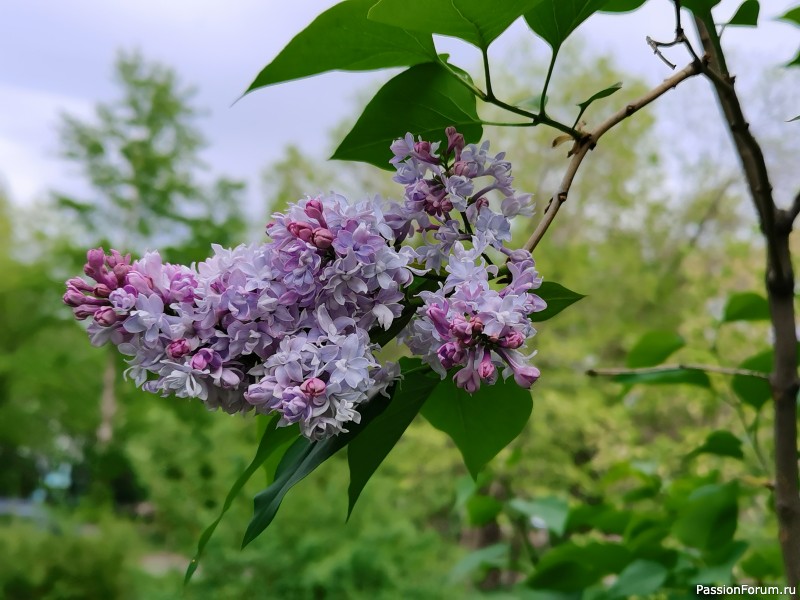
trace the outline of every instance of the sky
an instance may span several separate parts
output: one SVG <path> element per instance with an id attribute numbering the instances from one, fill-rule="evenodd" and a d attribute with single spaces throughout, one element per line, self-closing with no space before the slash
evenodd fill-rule
<path id="1" fill-rule="evenodd" d="M 344 119 L 355 120 L 354 97 L 359 90 L 390 78 L 388 73 L 332 73 L 260 90 L 234 103 L 254 77 L 294 35 L 335 2 L 328 0 L 287 1 L 283 0 L 139 0 L 135 1 L 65 0 L 0 0 L 0 179 L 16 204 L 30 204 L 54 189 L 76 193 L 85 188 L 77 168 L 58 157 L 57 123 L 62 112 L 89 118 L 96 103 L 116 98 L 111 69 L 117 50 L 141 50 L 144 56 L 175 68 L 184 83 L 197 87 L 196 104 L 209 112 L 200 124 L 211 145 L 202 155 L 213 173 L 244 179 L 249 185 L 249 201 L 259 195 L 259 174 L 266 165 L 280 158 L 286 145 L 294 144 L 304 151 L 322 157 L 328 152 L 329 130 Z M 654 84 L 671 74 L 646 46 L 644 36 L 667 40 L 673 36 L 673 10 L 670 0 L 651 0 L 641 9 L 623 16 L 594 15 L 578 31 L 586 46 L 599 54 L 610 54 L 619 67 Z M 763 0 L 760 28 L 730 28 L 725 34 L 725 43 L 745 57 L 778 65 L 795 56 L 800 40 L 800 29 L 774 20 L 798 0 Z M 480 63 L 476 49 L 450 38 L 437 38 L 437 49 L 451 54 L 453 62 L 469 69 Z M 520 19 L 490 48 L 490 57 L 495 61 L 530 31 Z M 739 2 L 724 0 L 715 14 L 721 20 L 734 13 Z M 697 93 L 702 82 L 691 82 L 687 94 Z M 682 53 L 676 51 L 673 62 L 686 62 Z M 752 69 L 739 77 L 759 76 Z"/>

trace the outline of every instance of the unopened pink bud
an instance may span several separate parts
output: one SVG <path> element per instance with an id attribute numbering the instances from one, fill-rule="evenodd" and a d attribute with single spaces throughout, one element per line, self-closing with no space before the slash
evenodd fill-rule
<path id="1" fill-rule="evenodd" d="M 334 236 L 331 231 L 325 228 L 320 227 L 313 230 L 311 238 L 311 243 L 321 249 L 327 249 L 333 244 Z"/>
<path id="2" fill-rule="evenodd" d="M 414 151 L 417 155 L 419 159 L 432 164 L 439 164 L 439 159 L 431 155 L 431 143 L 427 141 L 421 141 L 414 144 Z"/>
<path id="3" fill-rule="evenodd" d="M 99 284 L 94 287 L 92 291 L 94 295 L 100 298 L 108 298 L 112 290 L 108 286 L 104 284 Z"/>
<path id="4" fill-rule="evenodd" d="M 458 133 L 455 128 L 451 126 L 446 128 L 445 132 L 446 132 L 448 143 L 447 150 L 448 154 L 455 151 L 455 157 L 456 161 L 460 160 L 461 152 L 465 145 L 465 140 L 462 134 Z"/>
<path id="5" fill-rule="evenodd" d="M 87 251 L 87 266 L 97 270 L 101 269 L 104 265 L 105 261 L 105 251 L 101 248 L 95 248 Z"/>
<path id="6" fill-rule="evenodd" d="M 503 338 L 499 342 L 502 347 L 513 349 L 516 349 L 520 347 L 524 344 L 525 340 L 524 336 L 518 331 L 514 330 L 509 333 Z"/>
<path id="7" fill-rule="evenodd" d="M 306 242 L 310 242 L 313 231 L 313 228 L 309 224 L 305 223 L 297 222 L 292 222 L 288 224 L 287 228 L 291 234 Z"/>
<path id="8" fill-rule="evenodd" d="M 305 214 L 309 217 L 318 221 L 319 224 L 324 227 L 327 225 L 323 216 L 323 205 L 319 199 L 312 199 L 307 201 L 305 208 Z"/>
<path id="9" fill-rule="evenodd" d="M 69 286 L 62 298 L 64 303 L 72 307 L 77 307 L 83 304 L 88 297 L 73 287 Z"/>
<path id="10" fill-rule="evenodd" d="M 486 380 L 492 377 L 495 373 L 496 369 L 491 359 L 490 352 L 486 351 L 478 367 L 478 373 L 482 380 Z"/>
<path id="11" fill-rule="evenodd" d="M 311 378 L 301 383 L 300 389 L 311 398 L 317 397 L 325 392 L 326 388 L 326 384 L 318 378 Z"/>
<path id="12" fill-rule="evenodd" d="M 66 282 L 68 287 L 71 287 L 83 292 L 93 292 L 94 287 L 81 278 L 76 277 L 70 279 Z"/>
<path id="13" fill-rule="evenodd" d="M 98 309 L 94 314 L 94 321 L 107 328 L 117 322 L 118 316 L 110 306 L 106 306 Z"/>
<path id="14" fill-rule="evenodd" d="M 483 332 L 484 326 L 483 322 L 479 316 L 474 316 L 470 318 L 469 322 L 472 328 L 473 333 L 479 334 Z"/>
<path id="15" fill-rule="evenodd" d="M 182 339 L 176 340 L 172 342 L 167 346 L 166 351 L 168 356 L 174 359 L 178 359 L 184 356 L 190 352 L 191 348 L 189 343 L 186 339 Z"/>
<path id="16" fill-rule="evenodd" d="M 86 304 L 75 307 L 73 310 L 74 315 L 77 319 L 82 320 L 94 315 L 101 307 Z"/>

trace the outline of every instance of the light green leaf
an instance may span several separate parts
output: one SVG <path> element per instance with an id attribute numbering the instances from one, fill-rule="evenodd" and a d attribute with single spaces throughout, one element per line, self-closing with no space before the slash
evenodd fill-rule
<path id="1" fill-rule="evenodd" d="M 621 573 L 608 592 L 612 598 L 628 598 L 632 596 L 647 596 L 657 591 L 666 580 L 669 573 L 665 567 L 658 563 L 652 561 L 639 559 L 629 564 Z"/>
<path id="2" fill-rule="evenodd" d="M 506 563 L 508 558 L 509 546 L 504 543 L 500 543 L 485 547 L 470 553 L 460 560 L 452 570 L 450 574 L 450 579 L 455 582 L 463 579 L 478 569 L 496 567 L 501 567 Z"/>
<path id="3" fill-rule="evenodd" d="M 334 70 L 361 71 L 402 66 L 409 66 L 438 60 L 431 36 L 409 31 L 368 20 L 367 14 L 375 0 L 347 0 L 334 6 L 320 15 L 307 27 L 290 41 L 274 60 L 263 69 L 248 88 L 246 93 L 262 87 Z"/>
<path id="4" fill-rule="evenodd" d="M 411 68 L 392 79 L 384 85 L 366 107 L 353 128 L 333 154 L 333 159 L 361 161 L 386 169 L 391 167 L 389 161 L 392 155 L 389 147 L 392 142 L 410 132 L 415 136 L 421 135 L 425 140 L 446 142 L 445 127 L 455 126 L 467 141 L 478 141 L 482 134 L 482 127 L 477 113 L 475 96 L 440 64 L 422 64 Z"/>
<path id="5" fill-rule="evenodd" d="M 606 4 L 603 5 L 601 12 L 608 12 L 612 13 L 629 12 L 637 9 L 643 5 L 647 0 L 607 0 Z"/>
<path id="6" fill-rule="evenodd" d="M 677 517 L 672 528 L 673 535 L 686 545 L 703 550 L 711 550 L 722 547 L 731 541 L 737 528 L 738 512 L 738 483 L 732 482 L 724 485 L 714 484 L 706 485 L 694 490 L 679 509 Z"/>
<path id="7" fill-rule="evenodd" d="M 504 382 L 501 377 L 494 386 L 483 385 L 473 396 L 455 386 L 450 376 L 438 385 L 421 410 L 423 416 L 436 428 L 448 434 L 457 446 L 471 475 L 475 479 L 486 464 L 519 435 L 526 425 L 532 410 L 531 391 L 518 387 L 511 378 Z"/>
<path id="8" fill-rule="evenodd" d="M 769 320 L 770 316 L 769 306 L 767 300 L 762 296 L 753 292 L 735 293 L 729 297 L 723 312 L 722 322 L 746 321 Z"/>
<path id="9" fill-rule="evenodd" d="M 546 525 L 548 530 L 552 531 L 556 535 L 560 537 L 564 535 L 570 511 L 567 502 L 560 498 L 554 497 L 548 497 L 535 500 L 527 500 L 516 498 L 509 501 L 509 507 L 529 518 L 537 518 L 542 520 Z"/>
<path id="10" fill-rule="evenodd" d="M 348 460 L 350 475 L 348 515 L 348 520 L 364 487 L 377 469 L 401 437 L 418 413 L 430 394 L 441 381 L 439 376 L 418 359 L 401 358 L 400 363 L 403 379 L 396 387 L 388 408 L 381 414 L 357 437 L 348 446 Z"/>
<path id="11" fill-rule="evenodd" d="M 652 331 L 643 335 L 642 337 L 629 352 L 626 361 L 626 366 L 630 368 L 637 368 L 654 366 L 660 364 L 676 351 L 684 346 L 685 342 L 683 338 L 675 332 L 667 331 Z"/>
<path id="12" fill-rule="evenodd" d="M 695 585 L 707 585 L 711 584 L 726 585 L 732 583 L 733 579 L 732 574 L 733 568 L 748 548 L 748 543 L 743 541 L 733 541 L 726 546 L 719 548 L 714 548 L 709 551 L 704 553 L 704 562 L 708 565 L 699 570 L 690 580 L 690 584 Z"/>
<path id="13" fill-rule="evenodd" d="M 467 500 L 466 504 L 467 514 L 470 525 L 480 527 L 494 521 L 503 508 L 503 503 L 493 497 L 480 494 L 474 494 Z"/>
<path id="14" fill-rule="evenodd" d="M 547 307 L 542 311 L 532 313 L 528 316 L 532 322 L 540 322 L 548 320 L 555 316 L 571 305 L 586 297 L 586 296 L 573 291 L 555 282 L 544 281 L 541 286 L 533 292 L 547 302 Z"/>
<path id="15" fill-rule="evenodd" d="M 198 541 L 197 550 L 185 572 L 184 585 L 188 584 L 192 576 L 196 570 L 205 548 L 222 519 L 231 506 L 234 500 L 244 486 L 265 461 L 274 454 L 291 439 L 298 437 L 299 433 L 297 426 L 287 427 L 276 427 L 281 416 L 275 415 L 269 419 L 254 457 L 252 461 L 231 487 L 218 517 L 203 532 Z"/>
<path id="16" fill-rule="evenodd" d="M 440 34 L 460 38 L 484 50 L 518 18 L 544 0 L 504 0 L 500 2 L 488 2 L 484 0 L 380 0 L 369 12 L 369 19 L 408 30 L 432 34 Z"/>
<path id="17" fill-rule="evenodd" d="M 533 576 L 529 579 L 528 584 L 535 589 L 543 589 L 567 592 L 582 592 L 609 574 L 619 572 L 631 562 L 631 556 L 628 550 L 619 544 L 604 542 L 591 542 L 585 545 L 578 545 L 572 540 L 551 549 L 543 555 Z"/>
<path id="18" fill-rule="evenodd" d="M 760 7 L 758 0 L 744 0 L 732 18 L 727 24 L 729 26 L 757 26 Z"/>
<path id="19" fill-rule="evenodd" d="M 574 30 L 591 15 L 604 7 L 608 0 L 545 0 L 525 13 L 525 20 L 532 29 L 550 45 L 554 53 L 557 53 L 563 43 Z"/>
<path id="20" fill-rule="evenodd" d="M 704 443 L 689 454 L 686 458 L 691 458 L 701 454 L 711 454 L 735 458 L 740 460 L 744 458 L 744 454 L 742 448 L 742 442 L 737 436 L 727 431 L 720 430 L 712 432 L 708 435 Z"/>
<path id="21" fill-rule="evenodd" d="M 622 82 L 618 82 L 596 93 L 586 100 L 578 104 L 584 111 L 589 105 L 595 101 L 609 96 L 619 91 L 622 87 Z"/>

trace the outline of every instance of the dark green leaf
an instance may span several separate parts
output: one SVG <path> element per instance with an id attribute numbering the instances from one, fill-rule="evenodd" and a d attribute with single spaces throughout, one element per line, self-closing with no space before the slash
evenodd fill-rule
<path id="1" fill-rule="evenodd" d="M 199 538 L 197 550 L 187 569 L 184 580 L 184 585 L 188 584 L 198 565 L 206 546 L 225 514 L 230 508 L 234 500 L 244 486 L 265 461 L 289 440 L 295 438 L 299 435 L 298 426 L 286 427 L 276 427 L 280 418 L 278 414 L 269 419 L 253 460 L 235 482 L 231 488 L 224 502 L 218 518 L 206 528 Z"/>
<path id="2" fill-rule="evenodd" d="M 631 518 L 631 512 L 619 510 L 608 504 L 581 504 L 570 510 L 566 526 L 566 531 L 575 532 L 588 528 L 611 534 L 620 535 L 624 533 Z"/>
<path id="3" fill-rule="evenodd" d="M 595 101 L 609 96 L 617 92 L 622 88 L 622 82 L 618 82 L 596 93 L 586 100 L 578 104 L 579 108 L 580 106 L 583 112 L 589 105 Z"/>
<path id="4" fill-rule="evenodd" d="M 369 12 L 369 19 L 408 30 L 432 34 L 440 34 L 460 38 L 480 48 L 486 48 L 518 18 L 544 0 L 505 0 L 501 2 L 488 2 L 484 0 L 380 0 Z"/>
<path id="5" fill-rule="evenodd" d="M 741 375 L 735 375 L 731 382 L 732 388 L 742 402 L 751 406 L 757 410 L 761 408 L 772 396 L 771 386 L 767 380 L 759 378 Z M 748 358 L 739 365 L 740 368 L 769 374 L 773 368 L 773 350 L 767 350 Z"/>
<path id="6" fill-rule="evenodd" d="M 541 519 L 546 525 L 548 530 L 560 537 L 564 534 L 569 514 L 569 505 L 563 500 L 556 497 L 549 497 L 531 501 L 517 498 L 513 499 L 509 502 L 509 507 L 516 511 L 521 513 L 530 518 L 534 518 Z"/>
<path id="7" fill-rule="evenodd" d="M 744 0 L 736 12 L 727 25 L 732 26 L 757 26 L 760 7 L 758 0 Z"/>
<path id="8" fill-rule="evenodd" d="M 740 564 L 742 571 L 753 578 L 760 581 L 778 580 L 783 574 L 783 565 L 781 553 L 779 545 L 772 543 L 766 543 L 752 549 L 748 555 Z"/>
<path id="9" fill-rule="evenodd" d="M 781 20 L 788 21 L 800 26 L 800 5 L 791 9 L 779 18 Z"/>
<path id="10" fill-rule="evenodd" d="M 768 320 L 770 317 L 769 306 L 767 300 L 762 296 L 753 292 L 735 293 L 729 297 L 724 310 L 722 322 Z"/>
<path id="11" fill-rule="evenodd" d="M 676 351 L 685 345 L 684 339 L 676 333 L 669 331 L 652 331 L 643 335 L 642 337 L 629 352 L 626 361 L 626 366 L 630 368 L 638 368 L 654 366 L 660 364 Z"/>
<path id="12" fill-rule="evenodd" d="M 363 432 L 351 442 L 348 448 L 348 461 L 350 474 L 348 519 L 361 492 L 373 474 L 401 437 L 433 390 L 441 381 L 439 376 L 418 359 L 401 358 L 400 363 L 403 379 L 396 387 L 388 408 L 371 423 Z"/>
<path id="13" fill-rule="evenodd" d="M 292 487 L 303 479 L 329 458 L 353 440 L 376 418 L 388 407 L 388 399 L 379 394 L 361 406 L 361 423 L 348 423 L 348 431 L 324 440 L 312 442 L 301 436 L 287 451 L 277 469 L 274 482 L 254 498 L 254 514 L 243 537 L 242 548 L 250 543 L 270 525 L 276 514 L 285 495 Z M 394 390 L 389 389 L 390 397 Z"/>
<path id="14" fill-rule="evenodd" d="M 609 0 L 544 0 L 525 13 L 525 19 L 531 28 L 550 45 L 554 53 L 557 53 L 563 43 L 578 26 L 595 12 L 603 8 Z"/>
<path id="15" fill-rule="evenodd" d="M 480 494 L 475 494 L 470 497 L 466 503 L 467 514 L 470 525 L 480 527 L 494 521 L 497 516 L 503 508 L 503 503 L 493 497 Z"/>
<path id="16" fill-rule="evenodd" d="M 639 559 L 629 564 L 621 573 L 608 592 L 611 597 L 618 598 L 628 598 L 632 596 L 647 596 L 657 591 L 665 581 L 669 573 L 665 567 L 658 563 L 652 561 Z"/>
<path id="17" fill-rule="evenodd" d="M 701 371 L 682 369 L 678 368 L 651 372 L 624 374 L 617 375 L 613 377 L 613 381 L 627 385 L 640 384 L 660 385 L 661 384 L 684 384 L 693 385 L 706 388 L 711 388 L 711 383 L 709 377 L 705 372 Z"/>
<path id="18" fill-rule="evenodd" d="M 586 545 L 578 545 L 574 542 L 570 541 L 551 549 L 543 555 L 535 573 L 527 582 L 532 588 L 571 592 L 582 591 L 601 580 L 606 575 L 619 572 L 631 562 L 630 552 L 619 544 L 600 542 L 591 542 Z"/>
<path id="19" fill-rule="evenodd" d="M 691 452 L 686 458 L 690 458 L 702 454 L 711 454 L 735 458 L 740 460 L 744 458 L 744 454 L 742 448 L 742 441 L 735 435 L 727 431 L 718 430 L 710 433 L 703 444 Z"/>
<path id="20" fill-rule="evenodd" d="M 586 297 L 586 296 L 572 291 L 557 283 L 546 281 L 534 292 L 548 304 L 546 309 L 529 315 L 530 320 L 534 322 L 540 322 L 545 321 L 553 317 L 571 305 Z"/>
<path id="21" fill-rule="evenodd" d="M 403 136 L 408 132 L 422 136 L 425 140 L 446 142 L 445 127 L 454 126 L 470 141 L 478 141 L 483 133 L 477 113 L 475 96 L 440 64 L 423 64 L 411 68 L 387 82 L 369 103 L 351 131 L 336 150 L 332 158 L 367 162 L 381 168 L 390 168 L 389 161 L 392 155 L 389 147 L 392 141 Z"/>
<path id="22" fill-rule="evenodd" d="M 504 381 L 500 378 L 494 386 L 483 385 L 475 394 L 471 395 L 456 386 L 449 377 L 438 385 L 421 410 L 423 416 L 436 428 L 448 434 L 458 447 L 473 478 L 477 478 L 478 474 L 489 461 L 518 436 L 525 426 L 532 412 L 532 401 L 530 391 L 517 386 L 512 379 Z"/>
<path id="23" fill-rule="evenodd" d="M 800 115 L 797 116 L 793 118 L 786 122 L 791 122 L 800 120 Z M 800 64 L 800 53 L 798 56 L 798 64 Z"/>
<path id="24" fill-rule="evenodd" d="M 746 551 L 748 547 L 748 543 L 743 541 L 734 541 L 720 548 L 714 548 L 704 554 L 703 558 L 706 566 L 698 571 L 690 580 L 690 584 L 695 585 L 700 584 L 705 585 L 714 584 L 725 585 L 733 582 L 732 571 L 735 565 Z"/>
<path id="25" fill-rule="evenodd" d="M 634 11 L 644 4 L 646 0 L 607 0 L 606 4 L 603 5 L 601 12 L 610 12 L 614 13 Z"/>
<path id="26" fill-rule="evenodd" d="M 248 88 L 246 93 L 262 87 L 334 70 L 360 71 L 402 66 L 409 66 L 438 60 L 431 36 L 405 30 L 367 20 L 367 13 L 375 0 L 347 0 L 338 4 L 321 14 L 305 29 L 292 39 L 276 58 L 263 69 Z"/>
<path id="27" fill-rule="evenodd" d="M 701 16 L 706 14 L 710 14 L 711 9 L 718 4 L 722 0 L 683 0 L 681 4 L 683 8 L 686 8 L 690 10 L 694 13 Z"/>
<path id="28" fill-rule="evenodd" d="M 735 481 L 724 485 L 715 484 L 705 485 L 693 491 L 680 508 L 672 529 L 673 535 L 686 545 L 703 550 L 711 550 L 722 547 L 731 541 L 737 528 L 738 510 L 738 486 Z"/>

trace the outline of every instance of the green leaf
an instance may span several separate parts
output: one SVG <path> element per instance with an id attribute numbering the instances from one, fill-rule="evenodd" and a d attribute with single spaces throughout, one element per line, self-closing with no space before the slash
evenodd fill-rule
<path id="1" fill-rule="evenodd" d="M 380 0 L 369 12 L 369 19 L 382 23 L 409 30 L 432 34 L 439 34 L 456 37 L 466 41 L 482 49 L 486 48 L 518 18 L 544 0 L 505 0 L 501 2 L 488 2 L 484 0 Z"/>
<path id="2" fill-rule="evenodd" d="M 791 122 L 800 120 L 800 115 L 799 115 L 795 117 L 787 121 L 787 122 Z M 798 62 L 799 65 L 800 63 L 800 54 L 798 54 L 798 58 L 796 59 Z"/>
<path id="3" fill-rule="evenodd" d="M 732 482 L 724 485 L 712 484 L 703 486 L 693 491 L 679 509 L 677 517 L 672 527 L 672 534 L 686 545 L 703 550 L 712 550 L 728 544 L 732 539 L 737 528 L 738 512 L 738 483 Z"/>
<path id="4" fill-rule="evenodd" d="M 796 25 L 800 25 L 800 5 L 791 9 L 784 14 L 778 19 L 794 23 Z"/>
<path id="5" fill-rule="evenodd" d="M 358 436 L 365 428 L 387 408 L 389 400 L 379 394 L 361 406 L 361 423 L 348 423 L 348 431 L 327 439 L 313 442 L 304 437 L 298 438 L 287 451 L 277 469 L 274 482 L 254 498 L 254 513 L 243 538 L 242 547 L 246 546 L 262 533 L 272 522 L 286 493 L 315 469 Z M 390 397 L 395 390 L 390 389 Z"/>
<path id="6" fill-rule="evenodd" d="M 470 525 L 480 527 L 494 521 L 503 508 L 503 503 L 493 497 L 480 494 L 475 494 L 470 497 L 466 503 L 467 514 Z"/>
<path id="7" fill-rule="evenodd" d="M 643 335 L 629 352 L 626 361 L 626 366 L 630 368 L 638 368 L 654 366 L 660 364 L 676 351 L 685 345 L 684 339 L 676 333 L 669 331 L 652 331 Z"/>
<path id="8" fill-rule="evenodd" d="M 748 547 L 748 543 L 743 541 L 733 541 L 726 546 L 719 548 L 714 548 L 710 551 L 704 553 L 704 562 L 708 565 L 699 570 L 690 580 L 690 584 L 695 585 L 699 584 L 704 585 L 713 584 L 726 585 L 732 583 L 732 571 L 735 565 L 746 551 Z"/>
<path id="9" fill-rule="evenodd" d="M 571 592 L 581 592 L 599 581 L 608 574 L 619 572 L 631 562 L 630 552 L 619 544 L 602 542 L 591 542 L 585 545 L 578 545 L 574 542 L 569 541 L 551 549 L 543 555 L 533 576 L 527 581 L 532 588 Z"/>
<path id="10" fill-rule="evenodd" d="M 553 50 L 554 54 L 558 52 L 562 44 L 577 27 L 595 12 L 603 8 L 609 0 L 544 0 L 525 13 L 525 19 L 531 29 L 546 41 Z"/>
<path id="11" fill-rule="evenodd" d="M 367 20 L 367 13 L 375 0 L 347 0 L 334 6 L 320 15 L 307 27 L 290 41 L 277 57 L 260 72 L 245 93 L 266 86 L 335 70 L 360 71 L 402 66 L 409 66 L 438 60 L 431 36 L 408 31 Z"/>
<path id="12" fill-rule="evenodd" d="M 740 6 L 732 18 L 727 24 L 729 26 L 757 26 L 760 7 L 758 0 L 745 0 Z"/>
<path id="13" fill-rule="evenodd" d="M 548 497 L 531 501 L 518 498 L 512 499 L 509 503 L 509 507 L 518 512 L 530 518 L 534 518 L 541 519 L 546 525 L 548 530 L 560 537 L 564 535 L 570 511 L 567 502 L 562 499 L 555 497 Z"/>
<path id="14" fill-rule="evenodd" d="M 528 316 L 532 322 L 540 322 L 548 320 L 555 316 L 571 305 L 586 297 L 585 295 L 574 292 L 557 283 L 546 281 L 534 292 L 547 303 L 547 307 L 542 311 L 532 313 Z"/>
<path id="15" fill-rule="evenodd" d="M 642 384 L 658 385 L 679 384 L 695 385 L 699 387 L 710 388 L 711 384 L 709 377 L 705 372 L 701 371 L 691 370 L 676 368 L 653 372 L 622 374 L 613 377 L 613 381 L 627 385 Z"/>
<path id="16" fill-rule="evenodd" d="M 618 598 L 627 598 L 633 596 L 647 596 L 657 591 L 666 580 L 669 573 L 665 567 L 658 563 L 652 561 L 639 559 L 629 564 L 621 573 L 608 592 L 611 597 Z"/>
<path id="17" fill-rule="evenodd" d="M 253 459 L 246 469 L 237 479 L 231 488 L 224 502 L 219 515 L 203 532 L 198 541 L 197 550 L 185 572 L 184 585 L 188 584 L 192 576 L 196 570 L 205 548 L 225 514 L 230 508 L 234 500 L 244 486 L 265 461 L 287 442 L 299 435 L 298 426 L 284 427 L 276 427 L 281 416 L 275 415 L 268 421 L 255 455 Z"/>
<path id="18" fill-rule="evenodd" d="M 485 547 L 470 553 L 460 560 L 452 570 L 450 574 L 450 578 L 453 582 L 463 579 L 474 571 L 483 568 L 501 567 L 506 563 L 508 558 L 509 546 L 503 542 Z"/>
<path id="19" fill-rule="evenodd" d="M 629 12 L 635 10 L 642 6 L 646 0 L 607 0 L 606 4 L 603 5 L 601 12 L 612 12 L 610 13 Z"/>
<path id="20" fill-rule="evenodd" d="M 474 480 L 486 464 L 519 435 L 526 425 L 532 410 L 532 401 L 530 391 L 519 387 L 513 380 L 504 381 L 500 378 L 494 386 L 483 385 L 473 396 L 455 385 L 449 377 L 438 385 L 421 410 L 423 416 L 436 428 L 448 434 L 459 449 Z"/>
<path id="21" fill-rule="evenodd" d="M 727 431 L 719 430 L 713 432 L 708 435 L 704 443 L 689 454 L 686 458 L 691 458 L 701 454 L 712 454 L 722 456 L 735 458 L 740 460 L 744 458 L 744 454 L 742 448 L 742 442 L 737 436 Z"/>
<path id="22" fill-rule="evenodd" d="M 701 15 L 710 14 L 712 8 L 718 4 L 722 0 L 683 0 L 682 7 L 690 10 L 694 13 L 700 16 Z"/>
<path id="23" fill-rule="evenodd" d="M 723 312 L 722 322 L 769 320 L 770 316 L 769 306 L 767 300 L 762 296 L 753 292 L 735 293 L 729 297 Z"/>
<path id="24" fill-rule="evenodd" d="M 581 112 L 585 111 L 586 108 L 595 101 L 609 96 L 617 92 L 622 88 L 622 82 L 616 82 L 616 83 L 596 93 L 586 100 L 577 105 L 583 110 Z"/>
<path id="25" fill-rule="evenodd" d="M 403 379 L 397 386 L 387 409 L 377 417 L 363 432 L 351 442 L 348 448 L 348 461 L 350 474 L 348 519 L 364 487 L 385 458 L 399 440 L 418 413 L 430 394 L 441 381 L 439 376 L 419 360 L 404 357 L 399 360 Z"/>
<path id="26" fill-rule="evenodd" d="M 455 126 L 467 141 L 478 141 L 482 134 L 482 127 L 477 113 L 475 96 L 440 64 L 421 64 L 409 69 L 387 82 L 369 103 L 352 129 L 333 154 L 332 159 L 363 161 L 388 170 L 390 166 L 389 161 L 392 155 L 389 147 L 392 141 L 403 136 L 408 132 L 422 136 L 424 140 L 446 142 L 445 127 Z"/>
<path id="27" fill-rule="evenodd" d="M 771 543 L 762 543 L 762 544 L 752 549 L 748 555 L 739 565 L 743 572 L 753 578 L 760 581 L 778 580 L 783 574 L 783 566 L 782 557 L 779 545 Z"/>
<path id="28" fill-rule="evenodd" d="M 742 402 L 758 410 L 772 398 L 772 391 L 768 380 L 759 378 L 741 375 L 736 375 L 732 378 L 731 387 Z M 774 361 L 771 349 L 759 353 L 746 359 L 740 364 L 738 368 L 761 372 L 765 374 L 771 373 Z"/>

